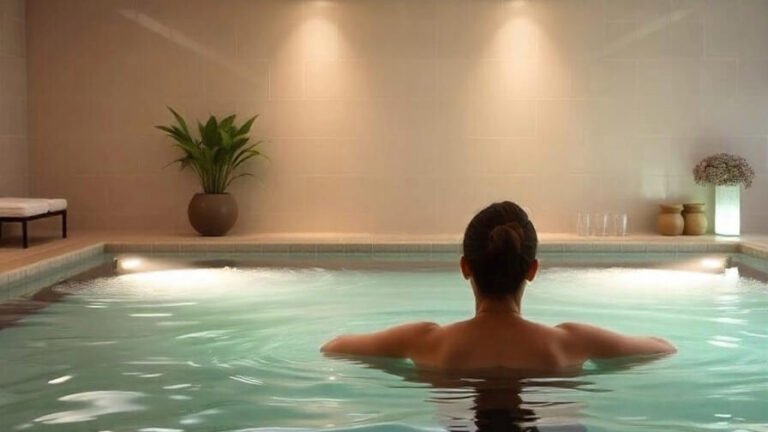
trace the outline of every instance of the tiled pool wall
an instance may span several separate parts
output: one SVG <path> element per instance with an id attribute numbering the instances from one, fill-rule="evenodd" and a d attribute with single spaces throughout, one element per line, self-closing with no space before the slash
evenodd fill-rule
<path id="1" fill-rule="evenodd" d="M 129 254 L 166 256 L 206 256 L 226 258 L 259 255 L 278 255 L 308 258 L 321 258 L 325 255 L 385 257 L 416 254 L 427 259 L 444 259 L 449 256 L 461 254 L 461 244 L 456 242 L 398 242 L 386 243 L 368 242 L 346 243 L 253 243 L 241 242 L 197 241 L 176 243 L 168 242 L 157 243 L 143 242 L 113 242 L 99 243 L 15 269 L 0 273 L 0 302 L 52 285 L 98 265 L 117 255 Z M 661 241 L 646 242 L 640 241 L 581 241 L 543 242 L 538 249 L 540 253 L 639 254 L 668 255 L 699 253 L 739 253 L 768 264 L 768 245 L 747 242 L 706 240 L 693 242 Z"/>
<path id="2" fill-rule="evenodd" d="M 326 242 L 313 243 L 309 242 L 296 243 L 286 242 L 273 243 L 201 241 L 200 242 L 158 243 L 110 242 L 105 245 L 105 252 L 114 254 L 131 253 L 151 254 L 155 253 L 170 254 L 204 254 L 257 253 L 318 254 L 332 253 L 349 254 L 388 254 L 392 253 L 409 254 L 417 253 L 432 254 L 461 253 L 461 244 L 457 242 L 357 242 L 353 243 L 341 242 L 336 243 Z M 677 242 L 673 241 L 599 241 L 575 240 L 573 241 L 542 241 L 539 245 L 539 252 L 569 252 L 614 253 L 628 252 L 637 253 L 675 253 L 696 252 L 731 253 L 740 252 L 743 244 L 736 241 L 716 241 L 710 240 Z M 763 249 L 768 250 L 768 246 L 752 245 L 755 253 Z"/>
<path id="3" fill-rule="evenodd" d="M 744 243 L 740 243 L 738 248 L 738 252 L 746 255 L 764 260 L 768 260 L 768 245 L 763 245 L 746 242 Z"/>
<path id="4" fill-rule="evenodd" d="M 39 288 L 52 285 L 93 267 L 105 259 L 105 245 L 101 243 L 84 247 L 80 249 L 49 258 L 21 267 L 4 272 L 0 272 L 0 302 L 31 292 Z"/>

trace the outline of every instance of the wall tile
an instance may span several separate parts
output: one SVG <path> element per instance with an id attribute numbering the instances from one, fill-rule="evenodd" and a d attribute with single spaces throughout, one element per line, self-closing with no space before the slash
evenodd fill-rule
<path id="1" fill-rule="evenodd" d="M 472 132 L 475 137 L 500 138 L 528 138 L 535 136 L 536 122 L 536 116 L 535 105 L 533 101 L 519 100 L 507 100 L 499 98 L 489 98 L 482 100 L 478 100 L 472 109 Z"/>
<path id="2" fill-rule="evenodd" d="M 725 145 L 726 151 L 733 153 L 746 158 L 757 175 L 764 175 L 768 174 L 768 139 L 764 136 L 748 136 L 734 139 Z"/>
<path id="3" fill-rule="evenodd" d="M 764 99 L 768 98 L 768 79 L 764 78 L 768 75 L 768 59 L 761 57 L 750 57 L 739 61 L 738 74 L 738 78 L 734 80 L 739 87 L 739 94 L 743 96 L 760 98 Z"/>
<path id="4" fill-rule="evenodd" d="M 2 0 L 0 3 L 0 15 L 7 15 L 17 19 L 25 19 L 25 11 L 26 7 L 25 0 Z"/>
<path id="5" fill-rule="evenodd" d="M 302 57 L 290 57 L 282 55 L 270 61 L 269 68 L 269 100 L 286 100 L 284 99 L 296 100 L 301 99 L 305 93 L 304 82 L 306 64 Z"/>
<path id="6" fill-rule="evenodd" d="M 704 12 L 705 2 L 697 0 L 672 0 L 671 4 L 669 36 L 669 54 L 673 57 L 700 58 L 704 53 L 705 36 L 704 29 Z"/>
<path id="7" fill-rule="evenodd" d="M 271 59 L 281 55 L 303 55 L 304 48 L 302 42 L 296 31 L 305 18 L 302 0 L 236 0 L 231 7 L 236 12 L 233 25 L 225 27 L 233 30 L 237 41 L 237 56 L 242 59 Z"/>
<path id="8" fill-rule="evenodd" d="M 768 178 L 764 175 L 757 175 L 753 188 L 742 190 L 742 214 L 752 216 L 746 218 L 742 216 L 742 227 L 745 232 L 762 232 L 764 228 L 761 222 L 768 216 L 768 205 L 763 197 L 767 194 L 766 187 Z"/>
<path id="9" fill-rule="evenodd" d="M 471 0 L 442 0 L 436 11 L 435 25 L 436 27 L 436 57 L 443 59 L 467 58 L 472 51 L 472 41 L 467 37 L 465 33 L 456 31 L 457 28 L 463 28 L 470 24 L 467 18 L 470 14 L 472 10 L 471 5 Z"/>
<path id="10" fill-rule="evenodd" d="M 706 0 L 703 18 L 705 49 L 705 55 L 712 57 L 725 57 L 730 58 L 739 57 L 742 44 L 744 40 L 744 27 L 741 25 L 742 21 L 742 5 L 740 1 L 736 2 L 725 0 Z"/>
<path id="11" fill-rule="evenodd" d="M 253 134 L 271 160 L 254 161 L 247 166 L 256 176 L 232 185 L 242 211 L 236 233 L 329 231 L 419 234 L 460 232 L 474 212 L 493 200 L 513 199 L 529 207 L 540 230 L 573 232 L 577 211 L 628 211 L 633 231 L 652 231 L 658 201 L 696 199 L 711 204 L 711 193 L 693 183 L 690 171 L 699 159 L 723 149 L 746 156 L 759 174 L 752 197 L 764 190 L 768 165 L 766 20 L 768 5 L 764 0 L 547 0 L 526 3 L 503 0 L 221 0 L 107 0 L 96 2 L 52 2 L 29 0 L 24 14 L 22 1 L 5 1 L 0 12 L 0 148 L 18 156 L 15 169 L 28 154 L 30 169 L 0 174 L 0 191 L 25 191 L 28 177 L 32 194 L 70 197 L 76 212 L 72 227 L 191 231 L 184 213 L 190 196 L 200 189 L 193 174 L 162 167 L 179 154 L 153 125 L 170 123 L 169 104 L 193 120 L 233 112 L 244 117 L 259 113 Z M 768 229 L 768 210 L 755 198 L 744 208 L 744 228 L 756 233 Z M 30 40 L 20 45 L 26 23 Z"/>
<path id="12" fill-rule="evenodd" d="M 664 17 L 650 22 L 626 21 L 613 21 L 607 22 L 607 43 L 599 52 L 602 57 L 614 59 L 653 59 L 667 56 L 669 51 L 669 31 L 668 22 Z"/>
<path id="13" fill-rule="evenodd" d="M 648 0 L 644 1 L 626 0 L 611 0 L 606 3 L 606 18 L 611 21 L 647 21 L 657 19 L 666 16 L 669 10 L 669 2 L 665 0 Z"/>
<path id="14" fill-rule="evenodd" d="M 28 163 L 29 159 L 28 132 L 28 109 L 27 84 L 25 2 L 18 0 L 1 0 L 0 5 L 0 156 L 0 195 L 26 195 L 29 190 L 29 174 Z"/>
<path id="15" fill-rule="evenodd" d="M 768 11 L 765 6 L 765 2 L 761 0 L 743 0 L 740 2 L 741 10 L 741 17 L 740 21 L 743 38 L 742 42 L 741 51 L 742 56 L 746 59 L 755 58 L 763 58 L 765 51 L 765 41 L 768 40 L 768 29 L 765 25 L 768 20 Z"/>

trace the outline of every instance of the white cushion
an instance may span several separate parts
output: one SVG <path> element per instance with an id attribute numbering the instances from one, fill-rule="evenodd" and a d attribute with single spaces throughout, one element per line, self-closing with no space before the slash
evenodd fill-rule
<path id="1" fill-rule="evenodd" d="M 47 213 L 50 211 L 56 211 L 66 209 L 67 204 L 66 200 L 60 199 L 55 199 L 51 200 L 45 199 L 21 198 L 0 198 L 0 217 L 28 217 Z"/>
<path id="2" fill-rule="evenodd" d="M 52 212 L 59 211 L 67 209 L 67 200 L 65 199 L 47 199 L 49 210 L 49 212 Z"/>

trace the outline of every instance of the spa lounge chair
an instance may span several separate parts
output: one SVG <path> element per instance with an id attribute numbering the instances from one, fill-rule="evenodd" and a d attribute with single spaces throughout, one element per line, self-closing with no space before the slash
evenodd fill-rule
<path id="1" fill-rule="evenodd" d="M 56 216 L 62 216 L 62 238 L 67 238 L 67 201 L 64 199 L 46 199 L 16 198 L 0 197 L 0 238 L 2 238 L 2 226 L 4 222 L 14 222 L 21 223 L 22 227 L 22 242 L 23 248 L 28 248 L 28 230 L 27 225 L 29 221 Z"/>

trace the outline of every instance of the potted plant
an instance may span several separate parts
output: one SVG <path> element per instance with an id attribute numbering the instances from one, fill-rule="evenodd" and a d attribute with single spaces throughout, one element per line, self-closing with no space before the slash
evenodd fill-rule
<path id="1" fill-rule="evenodd" d="M 716 190 L 715 215 L 715 234 L 724 235 L 736 236 L 740 234 L 740 190 L 742 185 L 746 188 L 751 187 L 755 174 L 748 162 L 742 157 L 726 153 L 718 153 L 702 160 L 693 170 L 694 178 L 697 184 L 714 185 Z"/>
<path id="2" fill-rule="evenodd" d="M 230 230 L 238 218 L 238 208 L 234 197 L 225 191 L 235 179 L 252 174 L 245 172 L 237 173 L 239 167 L 247 161 L 261 154 L 256 148 L 262 141 L 250 142 L 249 134 L 251 127 L 257 116 L 251 118 L 241 125 L 236 125 L 236 115 L 231 115 L 219 120 L 212 114 L 204 125 L 197 121 L 198 137 L 192 135 L 185 120 L 176 111 L 169 107 L 177 124 L 155 126 L 173 139 L 175 145 L 184 155 L 169 164 L 178 163 L 182 169 L 189 167 L 197 174 L 203 191 L 194 195 L 188 207 L 188 215 L 191 224 L 198 233 L 205 236 L 222 236 Z"/>

